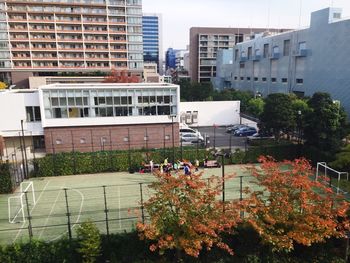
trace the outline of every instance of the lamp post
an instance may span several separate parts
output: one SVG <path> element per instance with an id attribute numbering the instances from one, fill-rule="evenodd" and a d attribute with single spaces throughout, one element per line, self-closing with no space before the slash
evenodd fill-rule
<path id="1" fill-rule="evenodd" d="M 172 165 L 174 165 L 175 161 L 175 148 L 174 133 L 174 118 L 176 118 L 176 114 L 171 114 L 170 113 L 169 118 L 171 118 L 172 124 L 172 144 L 173 152 L 172 161 Z"/>
<path id="2" fill-rule="evenodd" d="M 225 200 L 225 167 L 224 167 L 225 165 L 224 160 L 225 154 L 223 153 L 218 153 L 214 155 L 217 156 L 221 156 L 222 173 L 222 198 L 223 208 L 223 212 L 225 212 L 225 204 L 224 206 Z"/>

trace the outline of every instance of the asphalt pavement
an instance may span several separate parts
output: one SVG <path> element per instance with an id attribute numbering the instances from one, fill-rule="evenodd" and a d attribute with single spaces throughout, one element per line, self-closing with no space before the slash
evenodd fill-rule
<path id="1" fill-rule="evenodd" d="M 205 136 L 209 136 L 209 142 L 206 147 L 211 147 L 228 148 L 231 146 L 232 150 L 237 149 L 235 148 L 245 149 L 246 145 L 246 138 L 244 137 L 236 137 L 229 133 L 226 133 L 226 127 L 199 127 L 198 129 L 201 133 L 201 134 L 205 139 Z M 231 137 L 231 141 L 230 143 L 230 139 Z"/>

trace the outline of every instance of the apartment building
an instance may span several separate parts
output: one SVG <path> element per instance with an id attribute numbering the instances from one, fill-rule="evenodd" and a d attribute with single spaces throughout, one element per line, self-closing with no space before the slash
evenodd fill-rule
<path id="1" fill-rule="evenodd" d="M 163 70 L 162 69 L 163 58 L 162 39 L 162 16 L 159 14 L 143 14 L 143 23 L 142 21 L 143 29 L 143 51 L 144 61 L 149 63 L 150 62 L 157 63 L 158 73 L 162 74 Z"/>
<path id="2" fill-rule="evenodd" d="M 199 82 L 210 82 L 211 78 L 216 76 L 216 58 L 218 50 L 232 48 L 235 44 L 251 38 L 252 34 L 266 31 L 268 29 L 256 28 L 222 28 L 200 27 L 192 27 L 190 30 L 190 42 L 189 59 L 190 63 L 189 68 L 189 73 L 192 81 Z M 285 30 L 270 29 L 270 31 L 275 31 L 282 32 Z"/>
<path id="3" fill-rule="evenodd" d="M 28 77 L 33 76 L 55 75 L 59 72 L 109 71 L 112 69 L 127 70 L 141 75 L 143 68 L 142 21 L 142 0 L 76 0 L 72 1 L 66 0 L 4 0 L 0 4 L 0 79 L 10 80 L 19 86 L 25 86 Z"/>
<path id="4" fill-rule="evenodd" d="M 231 54 L 223 53 L 217 66 L 221 71 L 214 82 L 217 88 L 229 87 L 242 90 L 249 90 L 266 96 L 271 93 L 294 93 L 300 96 L 311 96 L 318 91 L 330 93 L 334 100 L 339 100 L 346 111 L 350 114 L 350 56 L 350 37 L 349 33 L 350 25 L 350 19 L 342 19 L 342 10 L 338 8 L 327 8 L 311 13 L 310 28 L 302 29 L 274 35 L 268 34 L 258 35 L 252 40 L 237 44 L 230 52 Z"/>

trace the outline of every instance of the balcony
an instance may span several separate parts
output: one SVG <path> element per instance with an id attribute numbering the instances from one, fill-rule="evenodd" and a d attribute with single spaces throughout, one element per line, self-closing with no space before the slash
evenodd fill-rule
<path id="1" fill-rule="evenodd" d="M 50 61 L 56 61 L 57 59 L 57 57 L 33 57 L 32 60 L 35 61 L 43 61 L 41 60 Z"/>
<path id="2" fill-rule="evenodd" d="M 261 56 L 260 55 L 257 55 L 253 56 L 252 60 L 255 61 L 260 61 L 261 60 Z"/>
<path id="3" fill-rule="evenodd" d="M 84 61 L 84 57 L 60 57 L 59 60 L 62 61 Z"/>
<path id="4" fill-rule="evenodd" d="M 280 55 L 280 53 L 275 52 L 271 54 L 270 59 L 274 60 L 275 59 L 279 59 Z"/>
<path id="5" fill-rule="evenodd" d="M 247 61 L 247 57 L 243 57 L 241 56 L 239 60 L 241 62 L 246 62 Z"/>
<path id="6" fill-rule="evenodd" d="M 298 57 L 307 57 L 309 53 L 309 50 L 307 49 L 301 49 L 297 51 L 296 52 L 295 56 Z"/>

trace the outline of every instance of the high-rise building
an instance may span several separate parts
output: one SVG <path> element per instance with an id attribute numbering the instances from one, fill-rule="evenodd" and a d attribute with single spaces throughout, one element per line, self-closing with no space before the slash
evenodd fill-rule
<path id="1" fill-rule="evenodd" d="M 10 80 L 19 86 L 26 86 L 22 82 L 32 76 L 53 75 L 59 72 L 75 72 L 108 71 L 112 69 L 125 70 L 141 75 L 143 68 L 142 20 L 142 0 L 39 0 L 5 0 L 0 6 L 0 78 Z"/>
<path id="2" fill-rule="evenodd" d="M 266 29 L 258 28 L 224 28 L 192 27 L 190 30 L 190 60 L 190 66 L 189 73 L 192 81 L 201 82 L 209 82 L 211 78 L 216 76 L 216 55 L 218 50 L 232 48 L 235 44 L 247 39 L 249 39 L 253 32 L 256 33 L 266 31 Z M 279 31 L 275 29 L 272 29 L 273 31 Z M 279 30 L 281 32 L 284 30 Z"/>
<path id="3" fill-rule="evenodd" d="M 157 72 L 161 73 L 162 69 L 161 70 L 162 64 L 162 27 L 161 14 L 144 14 L 142 19 L 143 35 L 143 58 L 145 62 L 151 62 L 156 63 L 159 71 Z"/>
<path id="4" fill-rule="evenodd" d="M 294 93 L 300 96 L 311 96 L 316 92 L 326 92 L 331 94 L 332 98 L 339 101 L 346 111 L 350 114 L 350 65 L 350 36 L 349 32 L 350 19 L 342 19 L 342 10 L 338 8 L 327 8 L 313 12 L 311 16 L 310 27 L 279 34 L 259 34 L 252 40 L 237 44 L 234 48 L 226 53 L 222 53 L 217 65 L 219 70 L 218 75 L 214 82 L 218 89 L 228 87 L 243 90 L 249 90 L 255 93 L 265 96 L 272 93 Z"/>
<path id="5" fill-rule="evenodd" d="M 175 69 L 176 67 L 176 52 L 177 50 L 172 49 L 174 48 L 168 48 L 166 52 L 165 65 L 165 69 L 167 70 L 171 69 Z"/>

